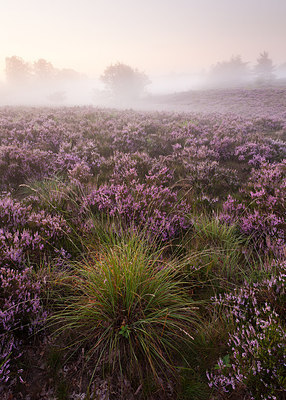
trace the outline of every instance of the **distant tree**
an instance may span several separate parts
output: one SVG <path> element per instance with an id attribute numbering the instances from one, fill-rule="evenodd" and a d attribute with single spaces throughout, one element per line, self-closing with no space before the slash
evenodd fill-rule
<path id="1" fill-rule="evenodd" d="M 271 81 L 275 79 L 275 76 L 273 72 L 275 67 L 274 66 L 272 61 L 269 57 L 268 52 L 264 51 L 264 52 L 260 54 L 259 58 L 257 59 L 257 63 L 254 68 L 254 72 L 255 72 L 259 80 L 264 81 L 262 82 L 267 82 Z"/>
<path id="2" fill-rule="evenodd" d="M 248 80 L 249 74 L 248 62 L 243 62 L 240 55 L 237 56 L 233 56 L 229 61 L 218 62 L 215 66 L 213 66 L 210 72 L 210 81 L 214 84 L 225 86 L 240 85 Z"/>
<path id="3" fill-rule="evenodd" d="M 10 83 L 16 83 L 14 84 L 24 83 L 28 81 L 32 74 L 32 70 L 30 64 L 26 63 L 21 57 L 13 56 L 11 57 L 7 57 L 5 61 L 6 65 L 5 69 L 6 77 L 7 81 Z"/>
<path id="4" fill-rule="evenodd" d="M 144 92 L 146 86 L 151 83 L 149 79 L 146 74 L 141 72 L 125 64 L 121 63 L 116 63 L 118 64 L 108 66 L 101 77 L 101 79 L 109 90 L 110 90 L 117 99 L 135 99 L 140 97 Z"/>
<path id="5" fill-rule="evenodd" d="M 33 67 L 33 69 L 34 75 L 36 79 L 45 82 L 43 81 L 48 81 L 54 78 L 57 72 L 57 69 L 53 67 L 52 63 L 51 63 L 44 59 L 39 59 L 38 61 L 34 62 Z"/>

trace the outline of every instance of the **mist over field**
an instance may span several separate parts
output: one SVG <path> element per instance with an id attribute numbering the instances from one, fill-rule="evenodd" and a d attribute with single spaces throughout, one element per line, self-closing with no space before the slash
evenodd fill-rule
<path id="1" fill-rule="evenodd" d="M 253 88 L 269 86 L 284 86 L 286 78 L 285 25 L 286 3 L 281 0 L 275 0 L 271 4 L 266 0 L 243 1 L 236 3 L 220 0 L 215 4 L 208 0 L 200 2 L 181 0 L 177 2 L 158 0 L 155 4 L 150 0 L 142 3 L 123 0 L 117 3 L 112 0 L 106 2 L 85 0 L 79 5 L 77 0 L 55 2 L 29 0 L 25 5 L 19 0 L 11 0 L 4 8 L 0 18 L 1 37 L 8 38 L 2 42 L 0 57 L 0 105 L 32 105 L 37 106 L 84 105 L 128 107 L 139 108 L 141 103 L 143 108 L 155 104 L 153 97 L 174 93 L 221 88 Z"/>
<path id="2" fill-rule="evenodd" d="M 268 59 L 271 64 L 264 74 L 255 73 L 255 65 L 251 68 L 246 66 L 239 58 L 232 59 L 218 63 L 203 73 L 173 73 L 166 75 L 148 75 L 148 82 L 137 91 L 133 93 L 132 89 L 136 84 L 132 76 L 122 77 L 118 74 L 119 89 L 114 90 L 111 84 L 105 84 L 100 77 L 91 78 L 84 74 L 80 74 L 75 71 L 66 69 L 62 71 L 58 71 L 53 67 L 57 74 L 49 75 L 45 69 L 42 76 L 31 71 L 27 76 L 16 71 L 8 72 L 6 67 L 6 79 L 0 83 L 0 105 L 53 106 L 93 105 L 99 107 L 112 107 L 142 109 L 155 109 L 156 101 L 160 110 L 164 105 L 159 103 L 169 103 L 169 109 L 178 105 L 170 103 L 175 97 L 170 96 L 177 94 L 177 104 L 179 100 L 178 93 L 185 93 L 184 103 L 188 92 L 190 103 L 195 95 L 196 98 L 198 92 L 204 93 L 208 90 L 231 90 L 256 89 L 268 87 L 286 87 L 286 68 L 282 65 L 279 69 L 269 57 Z M 14 57 L 24 64 L 26 62 L 18 57 Z M 47 60 L 39 60 L 46 64 L 51 65 Z M 139 71 L 126 65 L 131 71 Z M 125 65 L 118 63 L 113 66 Z M 234 64 L 239 60 L 238 66 Z"/>

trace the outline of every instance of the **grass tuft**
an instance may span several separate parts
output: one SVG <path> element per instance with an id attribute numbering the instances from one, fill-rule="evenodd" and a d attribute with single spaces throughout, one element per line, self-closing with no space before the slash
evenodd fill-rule
<path id="1" fill-rule="evenodd" d="M 93 361 L 94 365 L 107 365 L 110 372 L 130 377 L 136 376 L 143 380 L 148 370 L 152 372 L 153 377 L 157 380 L 169 370 L 175 375 L 174 354 L 179 352 L 182 342 L 192 342 L 192 333 L 198 322 L 197 310 L 193 301 L 184 293 L 183 282 L 178 279 L 178 266 L 163 261 L 162 252 L 156 251 L 142 239 L 134 235 L 128 236 L 124 235 L 111 245 L 103 246 L 100 252 L 90 249 L 84 260 L 71 266 L 72 271 L 67 278 L 67 286 L 72 286 L 74 294 L 69 293 L 53 317 L 53 322 L 60 325 L 56 334 L 64 334 L 69 331 L 73 338 L 68 345 L 72 350 L 86 348 L 88 359 Z"/>

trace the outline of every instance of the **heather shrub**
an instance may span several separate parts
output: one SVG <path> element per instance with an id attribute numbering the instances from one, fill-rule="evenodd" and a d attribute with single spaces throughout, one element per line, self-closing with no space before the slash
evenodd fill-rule
<path id="1" fill-rule="evenodd" d="M 197 204 L 205 204 L 208 208 L 213 209 L 216 204 L 222 199 L 225 199 L 227 193 L 231 193 L 237 191 L 238 185 L 239 183 L 235 173 L 231 169 L 220 166 L 218 162 L 207 159 L 199 160 L 200 161 L 190 159 L 183 160 L 185 168 L 185 176 L 184 181 L 190 188 Z"/>
<path id="2" fill-rule="evenodd" d="M 41 150 L 37 148 L 34 149 L 27 146 L 12 145 L 8 146 L 0 146 L 0 189 L 15 189 L 21 184 L 32 178 L 37 179 L 41 179 L 53 173 L 54 169 L 55 158 L 53 153 Z"/>
<path id="3" fill-rule="evenodd" d="M 154 163 L 154 159 L 150 158 L 147 153 L 137 151 L 133 153 L 122 153 L 116 152 L 111 160 L 114 164 L 113 170 L 111 175 L 111 179 L 112 183 L 127 183 L 133 180 L 133 179 L 138 180 L 141 182 L 144 182 L 146 175 Z"/>
<path id="4" fill-rule="evenodd" d="M 43 256 L 44 249 L 47 254 L 53 255 L 57 250 L 61 250 L 61 241 L 69 231 L 69 228 L 62 217 L 59 215 L 52 215 L 43 210 L 33 211 L 32 207 L 13 199 L 9 196 L 5 196 L 0 201 L 0 220 L 1 224 L 0 233 L 0 259 L 2 265 L 18 267 L 22 267 L 26 261 L 35 262 L 39 262 Z"/>
<path id="5" fill-rule="evenodd" d="M 285 294 L 285 286 L 286 280 L 285 263 L 279 265 L 277 274 L 261 281 L 251 284 L 245 283 L 244 287 L 216 299 L 216 303 L 223 307 L 229 320 L 233 327 L 229 334 L 228 347 L 228 354 L 224 357 L 219 359 L 214 371 L 208 374 L 209 385 L 223 392 L 231 392 L 245 387 L 253 399 L 277 399 L 282 397 L 286 390 L 286 362 L 285 347 L 286 343 L 285 320 L 286 299 Z"/>
<path id="6" fill-rule="evenodd" d="M 189 222 L 186 217 L 190 207 L 184 199 L 180 200 L 178 194 L 166 187 L 150 184 L 141 184 L 133 180 L 128 186 L 126 183 L 119 185 L 114 184 L 108 185 L 103 185 L 98 188 L 93 190 L 87 197 L 85 207 L 89 208 L 95 213 L 105 213 L 110 216 L 119 218 L 120 225 L 127 228 L 132 228 L 136 230 L 145 230 L 146 234 L 152 237 L 158 237 L 164 241 L 175 237 L 183 229 L 187 229 Z"/>
<path id="7" fill-rule="evenodd" d="M 261 164 L 267 160 L 270 160 L 276 155 L 273 150 L 269 145 L 263 143 L 259 143 L 253 142 L 248 141 L 242 145 L 236 147 L 234 154 L 238 160 L 248 164 L 255 167 L 259 167 Z"/>
<path id="8" fill-rule="evenodd" d="M 75 184 L 83 184 L 88 182 L 88 181 L 92 176 L 89 166 L 84 162 L 79 162 L 75 164 L 73 168 L 68 171 L 68 175 L 70 179 L 71 182 Z"/>
<path id="9" fill-rule="evenodd" d="M 46 315 L 41 303 L 41 285 L 33 276 L 30 269 L 27 268 L 19 272 L 9 268 L 0 268 L 0 304 L 1 308 L 0 319 L 0 384 L 3 384 L 13 377 L 21 377 L 21 371 L 17 371 L 17 367 L 15 362 L 22 354 L 23 345 L 28 342 L 31 337 L 44 322 Z"/>
<path id="10" fill-rule="evenodd" d="M 285 208 L 286 188 L 285 162 L 272 165 L 268 163 L 264 163 L 259 170 L 253 170 L 249 180 L 240 193 L 241 199 L 238 200 L 229 195 L 227 200 L 223 205 L 223 210 L 220 218 L 227 223 L 237 223 L 242 233 L 250 237 L 252 242 L 256 249 L 263 253 L 272 254 L 275 256 L 280 256 L 285 254 Z"/>
<path id="11" fill-rule="evenodd" d="M 147 133 L 144 128 L 140 122 L 133 123 L 129 122 L 118 131 L 113 134 L 112 148 L 115 150 L 118 150 L 125 153 L 133 153 L 137 151 L 142 151 L 146 145 Z"/>

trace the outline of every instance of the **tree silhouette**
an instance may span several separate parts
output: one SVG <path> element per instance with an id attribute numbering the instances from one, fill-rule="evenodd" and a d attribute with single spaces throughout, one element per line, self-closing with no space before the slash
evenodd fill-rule
<path id="1" fill-rule="evenodd" d="M 248 62 L 243 62 L 240 55 L 232 57 L 229 61 L 218 62 L 210 71 L 210 79 L 212 83 L 225 86 L 230 85 L 239 85 L 246 81 L 249 75 Z"/>
<path id="2" fill-rule="evenodd" d="M 264 51 L 264 52 L 260 54 L 259 58 L 257 59 L 257 63 L 254 68 L 254 72 L 255 72 L 259 80 L 266 82 L 272 81 L 275 77 L 274 72 L 273 74 L 274 68 L 274 66 L 272 61 L 269 57 L 268 52 Z"/>
<path id="3" fill-rule="evenodd" d="M 7 57 L 5 61 L 6 65 L 5 71 L 6 73 L 6 78 L 9 83 L 16 84 L 24 83 L 28 81 L 31 76 L 32 72 L 31 66 L 27 63 L 20 57 L 16 56 L 11 56 L 13 57 Z"/>
<path id="4" fill-rule="evenodd" d="M 105 83 L 106 87 L 112 92 L 115 98 L 120 99 L 135 99 L 140 97 L 143 93 L 145 88 L 150 82 L 147 76 L 143 73 L 125 64 L 121 63 L 116 63 L 118 64 L 108 66 L 105 70 L 103 75 L 101 76 L 101 80 Z"/>
<path id="5" fill-rule="evenodd" d="M 57 72 L 57 69 L 53 67 L 52 63 L 51 63 L 44 59 L 39 59 L 38 61 L 34 62 L 33 67 L 34 74 L 36 79 L 43 82 L 48 81 L 54 78 Z"/>

